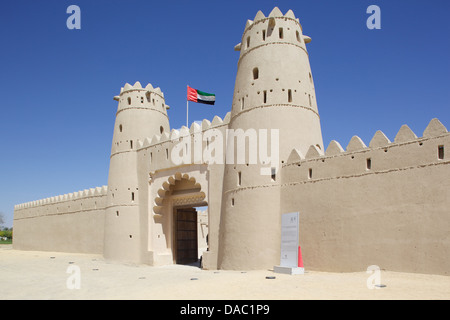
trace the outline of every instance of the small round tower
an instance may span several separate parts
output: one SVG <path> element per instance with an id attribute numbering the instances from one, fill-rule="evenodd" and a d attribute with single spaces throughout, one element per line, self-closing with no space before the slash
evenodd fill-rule
<path id="1" fill-rule="evenodd" d="M 107 203 L 105 214 L 105 225 L 104 256 L 108 259 L 140 262 L 140 239 L 139 206 L 140 200 L 138 186 L 138 174 L 136 149 L 138 140 L 142 141 L 146 138 L 166 132 L 171 132 L 167 112 L 168 107 L 165 103 L 164 95 L 159 88 L 153 88 L 150 83 L 144 88 L 137 82 L 132 86 L 127 83 L 121 90 L 120 95 L 113 98 L 119 103 L 116 115 L 109 168 Z"/>
<path id="2" fill-rule="evenodd" d="M 290 9 L 284 16 L 278 8 L 274 8 L 267 18 L 260 10 L 253 21 L 248 20 L 241 41 L 234 49 L 240 52 L 229 129 L 253 130 L 260 133 L 259 129 L 267 129 L 268 150 L 270 150 L 271 131 L 278 130 L 279 138 L 278 150 L 279 160 L 266 174 L 262 174 L 262 168 L 267 166 L 260 157 L 257 164 L 237 163 L 229 164 L 229 158 L 225 167 L 222 207 L 219 258 L 219 267 L 223 269 L 253 269 L 270 268 L 280 263 L 280 175 L 279 169 L 294 147 L 304 155 L 312 144 L 323 151 L 323 143 L 313 81 L 306 44 L 312 40 L 303 34 L 302 27 Z M 247 153 L 252 150 L 247 146 Z"/>

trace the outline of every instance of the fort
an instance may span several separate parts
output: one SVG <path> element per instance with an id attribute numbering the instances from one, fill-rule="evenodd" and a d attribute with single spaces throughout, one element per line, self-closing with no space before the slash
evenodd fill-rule
<path id="1" fill-rule="evenodd" d="M 202 268 L 240 270 L 271 269 L 280 262 L 281 213 L 300 212 L 300 246 L 305 267 L 312 270 L 342 272 L 362 271 L 372 264 L 393 271 L 448 275 L 450 268 L 450 213 L 450 161 L 445 151 L 450 142 L 450 135 L 440 120 L 432 119 L 419 138 L 406 124 L 402 126 L 392 141 L 382 131 L 376 131 L 368 145 L 355 135 L 345 147 L 333 139 L 326 148 L 323 144 L 319 114 L 307 47 L 312 39 L 303 34 L 303 27 L 290 9 L 285 15 L 277 7 L 267 17 L 260 11 L 246 23 L 241 42 L 233 48 L 240 53 L 231 110 L 223 119 L 217 116 L 178 130 L 170 128 L 167 104 L 163 92 L 149 84 L 144 87 L 138 82 L 133 85 L 127 83 L 113 99 L 118 102 L 111 151 L 108 185 L 16 205 L 14 211 L 14 249 L 91 253 L 101 253 L 107 259 L 152 265 L 185 264 L 202 259 Z M 266 161 L 252 161 L 250 154 L 254 145 L 247 143 L 242 157 L 237 159 L 239 143 L 230 140 L 226 130 L 248 132 L 266 130 Z M 278 156 L 276 163 L 268 156 L 269 150 Z M 190 161 L 180 161 L 180 154 L 187 155 Z M 207 211 L 201 213 L 195 208 L 207 206 Z M 277 144 L 270 132 L 277 132 Z M 203 151 L 199 157 L 195 145 Z"/>

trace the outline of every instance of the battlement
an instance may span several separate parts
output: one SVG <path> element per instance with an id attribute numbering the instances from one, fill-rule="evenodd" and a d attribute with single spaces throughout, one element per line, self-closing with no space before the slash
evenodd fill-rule
<path id="1" fill-rule="evenodd" d="M 137 150 L 147 149 L 166 142 L 178 140 L 181 137 L 192 135 L 195 133 L 204 132 L 208 130 L 220 127 L 225 125 L 229 125 L 231 114 L 229 111 L 223 119 L 216 115 L 213 119 L 212 122 L 204 118 L 200 127 L 199 123 L 193 122 L 190 128 L 182 126 L 180 130 L 174 129 L 169 133 L 165 132 L 160 135 L 156 135 L 147 138 L 142 141 L 138 139 L 138 145 Z"/>
<path id="2" fill-rule="evenodd" d="M 286 14 L 284 16 L 283 14 L 278 7 L 274 7 L 274 8 L 270 13 L 268 17 L 265 16 L 262 12 L 263 11 L 258 11 L 254 19 L 252 20 L 247 20 L 246 27 L 246 29 L 254 25 L 255 24 L 268 20 L 273 19 L 282 19 L 286 20 L 290 19 L 295 21 L 299 24 L 299 19 L 295 17 L 295 16 L 292 10 L 288 10 Z"/>
<path id="3" fill-rule="evenodd" d="M 297 181 L 314 181 L 332 178 L 343 178 L 375 173 L 390 172 L 394 170 L 404 170 L 414 168 L 431 166 L 447 163 L 444 153 L 444 142 L 449 143 L 450 136 L 446 128 L 437 118 L 431 120 L 423 133 L 422 137 L 418 137 L 407 125 L 401 126 L 392 143 L 382 131 L 376 131 L 368 146 L 357 136 L 352 137 L 345 150 L 338 141 L 332 140 L 324 152 L 315 145 L 311 145 L 304 156 L 298 149 L 293 149 L 283 168 L 287 170 L 285 175 L 287 184 Z"/>
<path id="4" fill-rule="evenodd" d="M 61 203 L 77 200 L 81 200 L 90 198 L 101 197 L 106 196 L 107 192 L 107 186 L 100 187 L 92 188 L 79 191 L 75 192 L 57 196 L 50 197 L 43 199 L 28 202 L 20 204 L 14 206 L 15 218 L 17 218 L 17 212 L 18 212 L 24 209 L 33 208 L 54 204 L 63 204 Z"/>
<path id="5" fill-rule="evenodd" d="M 152 92 L 159 95 L 163 98 L 164 98 L 164 94 L 163 93 L 159 87 L 155 88 L 151 85 L 153 84 L 148 83 L 144 89 L 139 81 L 138 81 L 133 85 L 128 84 L 130 83 L 126 83 L 124 87 L 122 87 L 120 91 L 120 95 L 132 91 L 147 91 Z"/>

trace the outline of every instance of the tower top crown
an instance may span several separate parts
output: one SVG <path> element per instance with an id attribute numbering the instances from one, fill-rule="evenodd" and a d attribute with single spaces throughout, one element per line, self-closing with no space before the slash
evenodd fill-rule
<path id="1" fill-rule="evenodd" d="M 286 14 L 284 16 L 283 14 L 278 7 L 274 7 L 274 8 L 267 17 L 261 12 L 263 11 L 258 11 L 254 19 L 252 20 L 247 20 L 246 27 L 245 26 L 246 29 L 254 24 L 268 19 L 272 21 L 273 24 L 276 18 L 292 19 L 298 22 L 299 24 L 299 19 L 295 17 L 295 16 L 292 10 L 288 10 Z"/>
<path id="2" fill-rule="evenodd" d="M 126 92 L 131 91 L 137 91 L 135 90 L 144 91 L 149 91 L 157 94 L 164 98 L 164 94 L 163 93 L 159 87 L 155 88 L 150 83 L 145 86 L 147 87 L 143 88 L 140 82 L 138 81 L 133 85 L 128 84 L 130 83 L 126 83 L 124 87 L 122 87 L 120 91 L 120 95 L 121 95 Z"/>

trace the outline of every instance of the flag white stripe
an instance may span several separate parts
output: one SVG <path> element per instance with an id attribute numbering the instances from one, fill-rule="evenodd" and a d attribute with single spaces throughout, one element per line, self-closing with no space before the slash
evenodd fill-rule
<path id="1" fill-rule="evenodd" d="M 198 94 L 197 95 L 197 99 L 205 101 L 215 101 L 215 96 L 205 96 Z"/>

